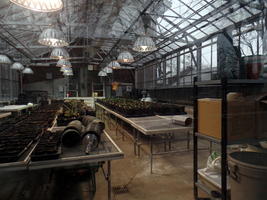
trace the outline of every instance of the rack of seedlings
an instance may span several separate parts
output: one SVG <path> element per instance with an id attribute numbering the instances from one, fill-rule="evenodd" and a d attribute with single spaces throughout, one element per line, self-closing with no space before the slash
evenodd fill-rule
<path id="1" fill-rule="evenodd" d="M 4 131 L 12 128 L 13 126 L 22 122 L 26 119 L 27 119 L 28 115 L 24 114 L 20 116 L 10 116 L 6 118 L 2 119 L 1 118 L 0 125 L 0 134 Z"/>
<path id="2" fill-rule="evenodd" d="M 27 151 L 34 141 L 37 141 L 42 132 L 42 128 L 36 125 L 37 126 L 31 126 L 28 124 L 23 124 L 25 123 L 19 125 L 15 125 L 12 129 L 4 130 L 0 136 L 0 163 L 16 162 L 23 154 Z"/>
<path id="3" fill-rule="evenodd" d="M 52 126 L 59 111 L 61 107 L 61 105 L 59 104 L 53 104 L 49 105 L 43 105 L 41 106 L 29 116 L 28 121 L 29 124 L 38 124 L 44 128 L 48 128 Z"/>
<path id="4" fill-rule="evenodd" d="M 184 106 L 182 106 L 174 104 L 163 103 L 145 102 L 129 99 L 115 98 L 109 98 L 107 99 L 99 99 L 98 102 L 99 103 L 116 112 L 126 117 L 141 117 L 145 116 L 162 115 L 177 115 L 186 114 L 184 110 Z"/>
<path id="5" fill-rule="evenodd" d="M 74 120 L 81 120 L 83 116 L 88 115 L 95 116 L 95 111 L 90 107 L 86 105 L 83 101 L 79 100 L 66 100 L 63 105 L 63 112 L 58 116 L 57 123 L 58 126 L 65 126 Z"/>
<path id="6" fill-rule="evenodd" d="M 41 161 L 45 160 L 58 159 L 61 154 L 61 132 L 52 132 L 46 131 L 41 137 L 39 142 L 37 146 L 34 150 L 31 156 L 31 160 L 34 161 Z"/>
<path id="7" fill-rule="evenodd" d="M 4 128 L 0 134 L 0 163 L 17 162 L 24 153 L 31 147 L 34 142 L 35 144 L 42 134 L 45 129 L 51 126 L 60 107 L 57 103 L 56 105 L 45 105 L 41 106 L 33 112 L 28 116 L 20 117 L 20 120 L 16 118 L 12 119 L 8 121 L 4 124 Z"/>

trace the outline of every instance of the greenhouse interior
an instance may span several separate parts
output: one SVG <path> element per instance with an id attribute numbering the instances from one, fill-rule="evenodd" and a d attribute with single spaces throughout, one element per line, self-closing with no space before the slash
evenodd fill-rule
<path id="1" fill-rule="evenodd" d="M 267 200 L 267 0 L 0 0 L 0 7 L 0 200 Z"/>

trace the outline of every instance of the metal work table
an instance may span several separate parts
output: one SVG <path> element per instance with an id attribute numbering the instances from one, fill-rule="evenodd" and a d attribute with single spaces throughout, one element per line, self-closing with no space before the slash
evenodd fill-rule
<path id="1" fill-rule="evenodd" d="M 102 140 L 97 150 L 94 151 L 87 155 L 82 151 L 81 146 L 74 148 L 66 148 L 62 147 L 62 154 L 59 159 L 42 161 L 31 161 L 31 154 L 34 150 L 38 142 L 37 142 L 31 146 L 28 151 L 26 151 L 19 161 L 15 162 L 8 163 L 4 163 L 0 164 L 0 171 L 28 170 L 28 171 L 44 169 L 48 169 L 69 167 L 76 168 L 74 167 L 84 166 L 85 164 L 96 163 L 107 163 L 107 170 L 106 172 L 103 170 L 104 175 L 108 185 L 108 200 L 111 200 L 112 196 L 111 193 L 111 161 L 113 160 L 122 159 L 124 156 L 124 154 L 107 133 L 106 134 L 105 130 L 102 136 Z M 59 130 L 56 126 L 53 130 Z"/>
<path id="2" fill-rule="evenodd" d="M 0 119 L 2 119 L 8 117 L 12 114 L 11 112 L 7 112 L 5 113 L 0 113 Z"/>
<path id="3" fill-rule="evenodd" d="M 187 127 L 178 125 L 173 123 L 172 116 L 168 116 L 168 117 L 156 115 L 155 116 L 139 117 L 127 118 L 96 102 L 96 108 L 100 108 L 98 118 L 104 119 L 104 115 L 108 115 L 113 114 L 116 118 L 116 134 L 117 134 L 119 123 L 119 119 L 129 124 L 133 128 L 134 138 L 134 154 L 140 156 L 140 132 L 144 135 L 149 136 L 150 140 L 149 144 L 150 148 L 150 170 L 152 174 L 153 166 L 153 156 L 158 155 L 163 155 L 169 153 L 177 153 L 182 151 L 180 150 L 171 150 L 171 145 L 172 137 L 176 134 L 187 133 L 187 138 L 182 140 L 187 140 L 187 151 L 189 150 L 190 140 L 190 132 L 192 129 L 192 127 Z M 164 142 L 165 143 L 164 152 L 160 152 L 154 153 L 153 150 L 153 137 L 158 135 L 163 135 L 165 139 Z M 166 143 L 168 143 L 168 151 L 167 147 Z"/>
<path id="4" fill-rule="evenodd" d="M 7 105 L 9 106 L 0 107 L 0 112 L 11 112 L 12 114 L 14 113 L 18 113 L 20 115 L 22 111 L 24 111 L 35 107 L 36 106 L 38 105 L 28 106 L 30 105 Z"/>

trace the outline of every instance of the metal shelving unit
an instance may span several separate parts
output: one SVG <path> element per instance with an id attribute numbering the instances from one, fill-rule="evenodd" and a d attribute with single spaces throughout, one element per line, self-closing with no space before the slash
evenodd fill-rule
<path id="1" fill-rule="evenodd" d="M 202 198 L 199 198 L 198 189 L 200 189 L 206 193 L 212 198 L 209 199 L 219 199 L 226 200 L 229 195 L 229 186 L 227 189 L 227 175 L 228 171 L 227 158 L 227 145 L 231 144 L 228 140 L 227 127 L 227 94 L 229 91 L 229 86 L 248 86 L 246 85 L 255 86 L 262 85 L 267 82 L 267 80 L 248 80 L 244 79 L 240 80 L 231 80 L 227 79 L 206 81 L 198 82 L 195 76 L 194 83 L 194 130 L 193 137 L 194 143 L 193 141 L 194 149 L 193 147 L 194 152 L 193 156 L 194 156 L 193 172 L 194 184 L 194 196 L 195 200 L 201 200 Z M 204 135 L 198 132 L 198 105 L 199 91 L 199 87 L 217 87 L 221 89 L 221 95 L 222 103 L 221 108 L 222 112 L 221 125 L 221 139 L 219 139 Z M 222 168 L 221 173 L 221 181 L 220 185 L 221 190 L 217 192 L 213 191 L 207 187 L 199 181 L 198 166 L 198 139 L 203 139 L 211 142 L 219 144 L 221 148 L 221 164 Z M 242 141 L 236 141 L 233 143 L 242 143 Z M 210 198 L 204 198 L 205 200 Z"/>

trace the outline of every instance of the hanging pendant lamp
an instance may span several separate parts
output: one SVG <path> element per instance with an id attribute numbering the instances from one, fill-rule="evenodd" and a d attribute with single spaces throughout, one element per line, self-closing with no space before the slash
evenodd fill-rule
<path id="1" fill-rule="evenodd" d="M 65 48 L 57 47 L 58 48 L 54 48 L 50 56 L 50 58 L 55 59 L 68 59 L 70 58 L 69 54 Z"/>
<path id="2" fill-rule="evenodd" d="M 134 62 L 134 59 L 131 53 L 127 51 L 124 51 L 120 53 L 118 57 L 117 61 L 121 63 L 130 63 Z"/>
<path id="3" fill-rule="evenodd" d="M 12 63 L 8 56 L 1 54 L 0 55 L 0 64 L 11 64 Z"/>
<path id="4" fill-rule="evenodd" d="M 107 76 L 107 73 L 101 70 L 100 72 L 99 70 L 98 76 L 103 77 Z"/>
<path id="5" fill-rule="evenodd" d="M 73 71 L 71 70 L 66 70 L 68 71 L 64 71 L 63 74 L 65 76 L 73 76 Z"/>
<path id="6" fill-rule="evenodd" d="M 27 67 L 21 72 L 24 74 L 33 74 L 34 73 L 32 69 L 28 67 Z"/>
<path id="7" fill-rule="evenodd" d="M 107 66 L 108 67 L 106 67 L 102 70 L 107 73 L 108 75 L 108 73 L 112 73 L 113 72 L 112 68 L 111 68 Z"/>
<path id="8" fill-rule="evenodd" d="M 117 61 L 113 61 L 109 63 L 107 67 L 113 69 L 120 69 L 121 67 L 121 66 Z M 112 72 L 111 71 L 111 73 L 112 73 Z"/>
<path id="9" fill-rule="evenodd" d="M 157 50 L 157 48 L 152 38 L 148 36 L 139 36 L 135 42 L 133 48 L 134 51 L 141 52 L 149 52 Z"/>
<path id="10" fill-rule="evenodd" d="M 11 69 L 16 70 L 23 70 L 24 68 L 24 67 L 21 63 L 17 62 L 16 62 L 12 64 Z"/>
<path id="11" fill-rule="evenodd" d="M 67 66 L 63 66 L 60 68 L 60 72 L 71 71 L 72 71 L 72 68 Z"/>
<path id="12" fill-rule="evenodd" d="M 62 31 L 58 30 L 60 29 L 52 28 L 51 27 L 44 30 L 39 37 L 39 38 L 38 42 L 43 45 L 51 47 L 61 47 L 68 46 L 69 44 L 67 41 L 65 36 Z"/>
<path id="13" fill-rule="evenodd" d="M 9 0 L 15 4 L 27 9 L 40 12 L 53 12 L 61 10 L 63 8 L 63 4 L 62 0 Z"/>
<path id="14" fill-rule="evenodd" d="M 57 63 L 57 65 L 55 66 L 60 67 L 72 67 L 71 63 L 70 62 L 70 61 L 64 59 L 60 59 Z"/>

